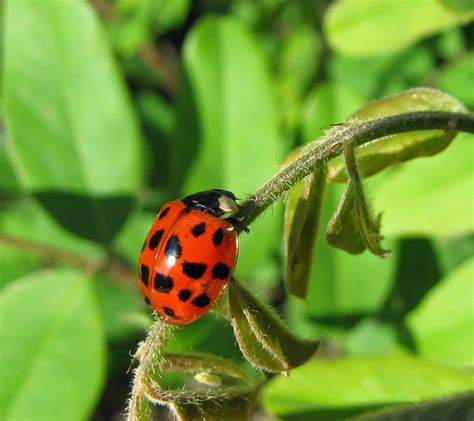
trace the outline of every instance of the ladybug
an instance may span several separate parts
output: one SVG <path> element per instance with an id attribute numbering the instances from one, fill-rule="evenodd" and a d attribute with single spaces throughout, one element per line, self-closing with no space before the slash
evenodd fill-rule
<path id="1" fill-rule="evenodd" d="M 238 235 L 236 221 L 221 218 L 223 215 L 238 209 L 235 194 L 225 190 L 215 189 L 194 194 L 166 204 L 162 207 L 152 225 L 143 245 L 138 264 L 139 286 L 147 304 L 151 306 L 165 323 L 175 325 L 182 325 L 192 322 L 205 314 L 212 306 L 224 290 L 232 274 L 236 264 L 238 251 Z"/>

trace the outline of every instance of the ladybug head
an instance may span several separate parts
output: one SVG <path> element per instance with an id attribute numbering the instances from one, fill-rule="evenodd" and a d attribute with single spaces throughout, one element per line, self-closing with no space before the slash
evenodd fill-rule
<path id="1" fill-rule="evenodd" d="M 220 189 L 212 189 L 187 196 L 181 200 L 187 207 L 202 211 L 216 216 L 220 216 L 226 213 L 236 211 L 238 207 L 235 196 L 232 192 Z"/>

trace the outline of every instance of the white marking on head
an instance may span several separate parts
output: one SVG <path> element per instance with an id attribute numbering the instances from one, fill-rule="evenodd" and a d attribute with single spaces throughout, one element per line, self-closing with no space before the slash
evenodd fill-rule
<path id="1" fill-rule="evenodd" d="M 224 213 L 231 212 L 232 212 L 238 209 L 237 203 L 232 199 L 224 195 L 221 195 L 218 200 L 220 210 L 224 212 Z"/>

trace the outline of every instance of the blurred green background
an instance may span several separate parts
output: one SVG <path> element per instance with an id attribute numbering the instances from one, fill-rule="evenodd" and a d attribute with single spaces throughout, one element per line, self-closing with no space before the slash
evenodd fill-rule
<path id="1" fill-rule="evenodd" d="M 275 173 L 289 151 L 320 136 L 330 124 L 340 122 L 370 100 L 420 85 L 438 88 L 462 101 L 471 111 L 474 107 L 473 5 L 469 0 L 381 1 L 289 1 L 129 0 L 59 1 L 7 0 L 3 7 L 2 113 L 5 123 L 0 140 L 0 275 L 1 287 L 0 418 L 7 420 L 42 419 L 116 419 L 124 411 L 131 376 L 125 374 L 132 353 L 153 320 L 135 285 L 135 267 L 142 241 L 159 207 L 165 202 L 199 190 L 224 187 L 244 199 Z M 293 331 L 305 337 L 324 337 L 317 359 L 292 372 L 289 378 L 276 376 L 264 386 L 256 414 L 263 419 L 336 419 L 385 405 L 443 396 L 473 388 L 474 336 L 474 205 L 472 197 L 474 152 L 471 135 L 459 135 L 444 153 L 387 169 L 367 182 L 368 195 L 376 210 L 383 211 L 384 245 L 393 252 L 387 261 L 366 253 L 355 257 L 328 247 L 322 234 L 317 241 L 307 301 L 286 296 L 283 285 L 282 203 L 270 208 L 242 237 L 237 275 L 249 288 L 275 305 Z M 174 351 L 206 351 L 244 363 L 228 323 L 210 313 L 197 322 L 178 330 L 169 348 Z M 323 206 L 323 223 L 333 214 L 344 185 L 329 185 Z"/>

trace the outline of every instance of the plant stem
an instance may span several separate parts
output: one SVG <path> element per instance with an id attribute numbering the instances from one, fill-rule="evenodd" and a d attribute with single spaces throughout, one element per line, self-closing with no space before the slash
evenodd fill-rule
<path id="1" fill-rule="evenodd" d="M 443 112 L 435 111 L 423 111 L 421 112 L 413 112 L 369 120 L 354 120 L 333 126 L 323 137 L 307 145 L 299 157 L 274 176 L 255 193 L 243 202 L 235 217 L 242 221 L 242 226 L 248 226 L 268 207 L 279 197 L 288 190 L 296 183 L 312 172 L 319 166 L 342 153 L 345 144 L 352 142 L 358 146 L 379 138 L 404 132 L 441 129 L 447 131 L 457 131 L 474 133 L 474 115 L 466 113 Z"/>
<path id="2" fill-rule="evenodd" d="M 68 264 L 79 268 L 87 273 L 94 273 L 99 271 L 103 271 L 109 275 L 111 279 L 122 281 L 126 285 L 131 285 L 130 280 L 136 279 L 136 275 L 128 269 L 125 265 L 118 261 L 112 260 L 106 263 L 88 258 L 73 252 L 55 247 L 45 244 L 17 237 L 4 233 L 0 233 L 0 243 L 25 250 L 29 250 L 54 261 Z"/>

